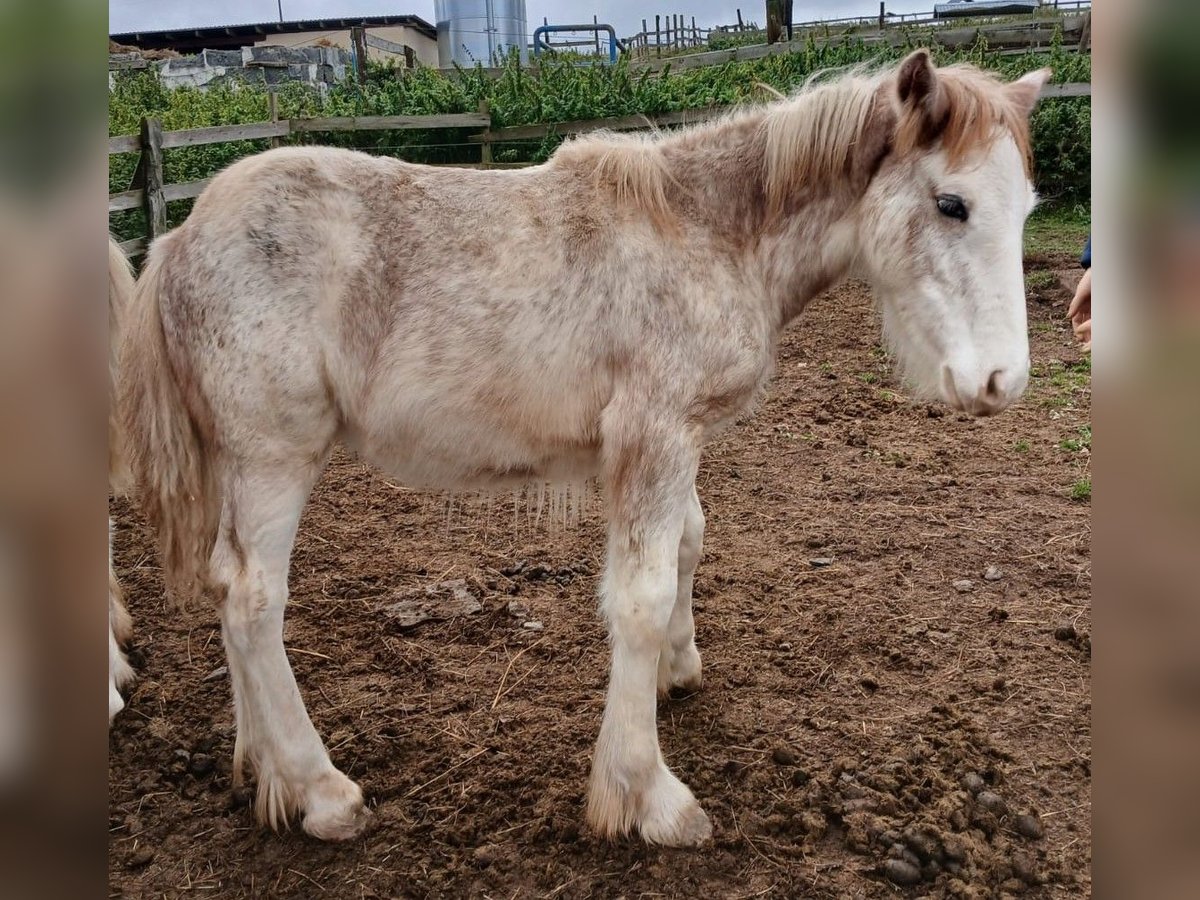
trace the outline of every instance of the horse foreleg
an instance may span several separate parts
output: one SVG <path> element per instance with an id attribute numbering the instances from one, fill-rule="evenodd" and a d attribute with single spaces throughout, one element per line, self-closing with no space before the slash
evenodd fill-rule
<path id="1" fill-rule="evenodd" d="M 226 594 L 221 607 L 222 630 L 234 695 L 237 730 L 234 755 L 234 778 L 239 781 L 244 761 L 249 760 L 258 778 L 256 813 L 259 820 L 275 829 L 299 813 L 305 832 L 324 840 L 348 839 L 359 833 L 368 819 L 360 788 L 334 766 L 307 713 L 285 651 L 283 633 L 289 559 L 300 515 L 318 470 L 310 468 L 270 468 L 258 463 L 254 473 L 242 472 L 232 479 L 222 516 L 221 532 L 213 558 L 213 575 Z"/>
<path id="2" fill-rule="evenodd" d="M 635 445 L 607 453 L 606 477 L 609 499 L 608 555 L 602 591 L 602 608 L 608 623 L 612 646 L 611 670 L 606 707 L 593 761 L 588 804 L 588 821 L 599 834 L 610 837 L 638 830 L 646 842 L 676 846 L 696 845 L 711 836 L 711 825 L 689 789 L 667 767 L 659 749 L 656 725 L 656 689 L 660 653 L 666 641 L 679 587 L 679 553 L 686 522 L 698 455 L 687 440 L 661 439 L 653 448 L 645 442 L 653 437 L 643 434 Z"/>

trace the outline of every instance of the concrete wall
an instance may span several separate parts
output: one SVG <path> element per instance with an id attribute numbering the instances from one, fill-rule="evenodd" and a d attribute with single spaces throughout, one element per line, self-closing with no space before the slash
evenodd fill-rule
<path id="1" fill-rule="evenodd" d="M 437 41 L 408 26 L 369 27 L 368 33 L 393 43 L 412 47 L 418 63 L 435 68 L 438 64 Z M 265 36 L 258 47 L 278 45 L 293 47 L 305 47 L 330 45 L 349 51 L 351 47 L 350 30 L 329 32 L 317 32 L 304 34 L 276 35 Z M 403 57 L 368 46 L 368 58 L 388 62 L 400 61 L 403 65 Z"/>
<path id="2" fill-rule="evenodd" d="M 139 54 L 115 54 L 110 56 L 110 86 L 115 71 L 122 68 L 150 66 L 158 70 L 160 79 L 168 87 L 202 87 L 231 80 L 270 85 L 296 81 L 319 87 L 335 83 L 346 77 L 352 66 L 350 35 L 348 31 L 269 36 L 256 45 L 228 50 L 207 50 L 177 58 L 158 60 L 143 60 Z M 411 27 L 397 26 L 370 29 L 368 33 L 395 44 L 413 47 L 418 64 L 437 67 L 437 43 Z M 404 56 L 368 47 L 368 58 L 404 66 Z"/>

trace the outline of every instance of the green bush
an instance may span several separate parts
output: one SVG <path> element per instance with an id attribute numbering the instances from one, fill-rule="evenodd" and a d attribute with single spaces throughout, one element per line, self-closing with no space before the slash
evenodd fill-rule
<path id="1" fill-rule="evenodd" d="M 532 67 L 522 68 L 511 58 L 498 79 L 478 68 L 446 72 L 425 68 L 404 72 L 372 63 L 365 85 L 346 80 L 323 93 L 303 84 L 288 83 L 277 90 L 280 117 L 356 115 L 416 115 L 473 112 L 486 100 L 496 127 L 676 111 L 762 99 L 755 82 L 763 82 L 785 92 L 801 86 L 814 72 L 857 64 L 896 61 L 913 46 L 880 49 L 853 40 L 819 45 L 811 36 L 797 52 L 680 71 L 667 67 L 659 74 L 627 64 L 581 66 L 569 59 L 542 58 Z M 109 134 L 136 134 L 143 116 L 158 116 L 167 130 L 267 120 L 267 95 L 263 87 L 236 83 L 197 89 L 164 89 L 153 71 L 118 73 L 110 95 Z M 1042 102 L 1032 118 L 1038 188 L 1047 200 L 1072 204 L 1086 201 L 1090 191 L 1090 99 L 1082 98 Z M 355 132 L 292 136 L 290 142 L 318 141 L 428 163 L 478 161 L 479 148 L 467 140 L 469 130 Z M 1090 56 L 1064 53 L 1057 45 L 1050 52 L 1004 57 L 989 54 L 983 43 L 965 53 L 933 52 L 938 65 L 967 60 L 1011 78 L 1045 65 L 1053 66 L 1055 82 L 1090 81 Z M 264 140 L 172 149 L 164 152 L 167 182 L 184 182 L 209 177 L 236 159 L 267 148 Z M 496 161 L 535 162 L 547 159 L 561 139 L 554 137 L 494 146 Z M 110 192 L 127 189 L 136 161 L 136 154 L 110 157 Z M 112 229 L 124 238 L 145 232 L 140 211 L 113 215 Z M 190 202 L 171 204 L 170 217 L 173 224 L 187 214 Z"/>

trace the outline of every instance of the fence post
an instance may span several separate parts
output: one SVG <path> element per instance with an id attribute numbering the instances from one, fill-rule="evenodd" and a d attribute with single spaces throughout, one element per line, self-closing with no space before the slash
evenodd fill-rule
<path id="1" fill-rule="evenodd" d="M 740 7 L 736 10 L 737 16 L 738 33 L 744 32 L 745 28 Z"/>
<path id="2" fill-rule="evenodd" d="M 152 241 L 167 231 L 167 208 L 163 191 L 164 183 L 161 120 L 147 117 L 141 120 L 141 135 L 144 187 L 144 207 L 147 219 L 148 241 Z"/>
<path id="3" fill-rule="evenodd" d="M 491 141 L 490 118 L 490 103 L 485 99 L 479 102 L 478 111 L 480 114 L 489 116 L 489 123 L 486 127 L 481 144 L 481 164 L 483 168 L 490 168 L 493 161 L 493 150 Z"/>
<path id="4" fill-rule="evenodd" d="M 879 7 L 879 13 L 878 26 L 881 31 L 885 28 L 885 0 L 881 0 Z"/>
<path id="5" fill-rule="evenodd" d="M 1080 52 L 1087 52 L 1090 43 L 1091 21 L 1091 10 L 1089 9 L 1085 16 L 1078 48 Z"/>
<path id="6" fill-rule="evenodd" d="M 767 44 L 774 44 L 780 40 L 783 29 L 783 17 L 782 12 L 783 0 L 766 0 L 766 36 Z"/>
<path id="7" fill-rule="evenodd" d="M 366 75 L 367 51 L 365 39 L 365 28 L 361 26 L 351 27 L 351 41 L 354 58 L 357 82 L 361 85 L 365 83 Z"/>
<path id="8" fill-rule="evenodd" d="M 655 34 L 656 38 L 656 57 L 661 57 L 661 32 L 660 15 L 656 14 L 655 16 L 656 26 Z"/>
<path id="9" fill-rule="evenodd" d="M 272 123 L 276 123 L 279 121 L 278 110 L 278 99 L 275 90 L 268 91 L 268 102 L 269 118 Z M 269 140 L 269 147 L 276 148 L 282 145 L 282 139 L 278 136 L 272 136 Z"/>

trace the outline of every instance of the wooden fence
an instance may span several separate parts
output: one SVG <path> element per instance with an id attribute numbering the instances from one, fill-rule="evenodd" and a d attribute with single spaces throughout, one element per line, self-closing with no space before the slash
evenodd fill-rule
<path id="1" fill-rule="evenodd" d="M 274 147 L 287 135 L 347 131 L 382 131 L 490 128 L 491 115 L 484 103 L 476 113 L 423 116 L 374 116 L 279 119 L 276 114 L 275 95 L 270 94 L 271 119 L 265 122 L 197 128 L 175 131 L 163 131 L 159 120 L 150 117 L 142 121 L 140 134 L 109 137 L 108 154 L 141 153 L 141 158 L 130 189 L 109 195 L 109 213 L 141 207 L 146 212 L 148 236 L 123 242 L 122 248 L 130 257 L 144 252 L 147 243 L 167 230 L 167 202 L 194 198 L 200 195 L 211 179 L 175 184 L 166 184 L 163 169 L 163 151 L 177 148 L 239 141 L 268 139 Z M 491 163 L 489 146 L 478 163 L 446 164 L 473 167 L 500 167 L 506 164 Z"/>
<path id="2" fill-rule="evenodd" d="M 274 95 L 270 95 L 272 118 L 263 122 L 163 132 L 159 119 L 143 118 L 139 134 L 109 137 L 109 155 L 138 152 L 142 155 L 130 189 L 109 195 L 109 213 L 138 208 L 145 209 L 148 235 L 123 242 L 120 247 L 131 257 L 144 253 L 149 241 L 167 231 L 167 202 L 199 197 L 211 178 L 176 184 L 165 183 L 162 152 L 169 149 L 267 138 L 274 147 L 287 135 L 344 131 L 377 131 L 482 128 L 468 136 L 468 142 L 480 146 L 480 160 L 476 163 L 450 163 L 442 165 L 472 168 L 518 168 L 531 164 L 493 162 L 493 149 L 496 144 L 540 140 L 550 136 L 565 136 L 599 130 L 621 131 L 695 124 L 725 115 L 733 107 L 725 106 L 662 113 L 492 128 L 490 111 L 484 102 L 478 112 L 424 116 L 379 116 L 279 119 L 275 114 Z M 1091 96 L 1091 83 L 1048 84 L 1041 95 L 1045 98 L 1066 98 Z"/>
<path id="3" fill-rule="evenodd" d="M 971 45 L 979 34 L 987 36 L 992 46 L 1003 47 L 1005 39 L 1010 42 L 1008 48 L 1022 52 L 1028 47 L 1049 44 L 1055 25 L 1067 26 L 1066 16 L 1071 13 L 1081 14 L 1071 27 L 1077 31 L 1081 26 L 1084 14 L 1090 13 L 1091 0 L 1057 0 L 1043 4 L 1044 15 L 1032 17 L 998 16 L 982 11 L 976 19 L 986 20 L 987 24 L 976 23 L 969 28 L 973 35 L 967 40 L 952 37 L 950 46 Z M 689 26 L 680 15 L 655 16 L 652 30 L 648 19 L 642 19 L 642 31 L 623 39 L 626 51 L 637 60 L 657 59 L 676 50 L 706 46 L 713 35 L 766 33 L 756 24 L 747 25 L 738 8 L 736 24 L 711 28 L 697 28 L 694 16 Z M 794 22 L 789 26 L 793 39 L 803 39 L 810 32 L 831 31 L 832 36 L 853 35 L 871 43 L 886 39 L 879 33 L 888 31 L 899 32 L 902 27 L 922 27 L 932 30 L 965 31 L 961 20 L 935 17 L 933 12 L 895 13 L 886 10 L 886 3 L 881 2 L 878 16 L 861 16 Z M 774 54 L 761 52 L 757 55 L 744 52 L 758 49 L 760 45 L 745 45 L 739 60 Z M 1032 26 L 1041 26 L 1031 35 L 1018 33 Z M 993 40 L 987 32 L 993 29 L 1000 33 L 999 40 Z M 688 67 L 714 64 L 710 62 L 692 62 Z M 680 60 L 672 60 L 672 65 L 677 68 Z M 1063 18 L 1052 18 L 1056 12 Z"/>

